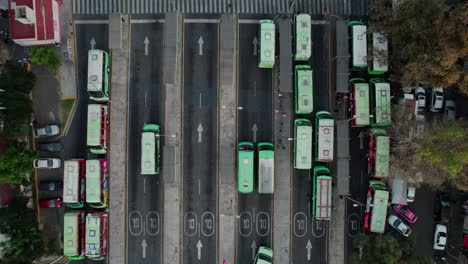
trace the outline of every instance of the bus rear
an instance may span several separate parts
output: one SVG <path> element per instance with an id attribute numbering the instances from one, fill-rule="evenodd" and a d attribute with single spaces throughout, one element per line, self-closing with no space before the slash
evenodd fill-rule
<path id="1" fill-rule="evenodd" d="M 386 73 L 388 70 L 388 43 L 387 34 L 380 32 L 372 32 L 371 37 L 372 53 L 372 57 L 369 61 L 368 69 L 368 73 L 374 75 L 378 75 Z"/>
<path id="2" fill-rule="evenodd" d="M 107 186 L 107 159 L 100 159 L 98 160 L 86 160 L 86 201 L 91 207 L 98 208 L 103 208 L 107 207 L 107 199 L 108 195 Z"/>
<path id="3" fill-rule="evenodd" d="M 274 192 L 274 147 L 272 143 L 267 142 L 263 142 L 258 144 L 258 151 L 259 151 L 258 155 L 259 159 L 258 164 L 258 169 L 259 183 L 258 192 L 264 194 L 270 194 Z"/>
<path id="4" fill-rule="evenodd" d="M 85 200 L 85 172 L 86 168 L 85 161 L 86 160 L 79 159 L 75 160 L 68 160 L 64 161 L 63 191 L 63 201 L 68 207 L 73 208 L 83 208 Z"/>
<path id="5" fill-rule="evenodd" d="M 160 173 L 160 126 L 156 124 L 145 124 L 143 128 L 141 140 L 141 175 L 152 175 Z"/>
<path id="6" fill-rule="evenodd" d="M 85 230 L 85 211 L 74 211 L 72 212 L 68 212 L 64 214 L 64 218 L 63 249 L 63 255 L 72 260 L 83 260 L 85 257 L 85 236 L 84 238 Z"/>
<path id="7" fill-rule="evenodd" d="M 86 240 L 85 249 L 85 254 L 89 259 L 94 260 L 104 260 L 107 254 L 107 222 L 108 216 L 107 212 L 95 212 L 93 213 L 88 213 L 86 217 L 86 229 L 85 242 Z"/>
<path id="8" fill-rule="evenodd" d="M 371 126 L 389 126 L 391 123 L 391 98 L 390 87 L 389 83 L 385 82 L 385 80 L 378 78 L 374 78 L 370 80 L 371 90 L 371 107 L 372 111 Z"/>
<path id="9" fill-rule="evenodd" d="M 314 217 L 318 220 L 331 220 L 332 198 L 331 196 L 332 192 L 332 179 L 330 171 L 327 167 L 323 166 L 315 166 L 313 172 L 314 178 L 313 183 L 314 185 L 312 189 L 313 196 L 312 199 L 312 212 Z"/>
<path id="10" fill-rule="evenodd" d="M 333 161 L 334 141 L 334 121 L 332 115 L 328 112 L 324 111 L 320 111 L 315 114 L 316 120 L 316 127 L 315 131 L 316 139 L 315 143 L 316 145 L 315 160 L 321 162 L 329 162 Z"/>
<path id="11" fill-rule="evenodd" d="M 351 58 L 351 66 L 355 68 L 365 68 L 367 65 L 367 26 L 363 23 L 359 21 L 351 21 L 347 24 L 351 27 L 351 36 L 350 40 L 351 40 L 350 46 L 352 51 Z"/>
<path id="12" fill-rule="evenodd" d="M 259 46 L 260 52 L 258 68 L 273 68 L 275 61 L 275 25 L 273 21 L 268 19 L 261 19 L 260 22 L 260 41 Z"/>
<path id="13" fill-rule="evenodd" d="M 298 114 L 308 114 L 312 113 L 313 109 L 313 73 L 309 65 L 297 65 L 295 68 L 295 88 L 296 92 L 295 97 L 295 112 Z"/>
<path id="14" fill-rule="evenodd" d="M 295 55 L 294 59 L 297 61 L 306 61 L 310 59 L 311 55 L 311 16 L 308 14 L 300 14 L 295 16 L 295 45 L 296 43 L 295 51 Z"/>
<path id="15" fill-rule="evenodd" d="M 89 94 L 91 99 L 98 102 L 103 102 L 108 101 L 109 97 L 109 63 L 110 59 L 108 53 L 102 50 L 94 49 L 88 50 L 88 73 L 87 90 Z"/>
<path id="16" fill-rule="evenodd" d="M 254 144 L 250 142 L 240 142 L 238 145 L 238 191 L 241 193 L 249 193 L 253 192 L 254 186 Z"/>
<path id="17" fill-rule="evenodd" d="M 350 107 L 352 115 L 351 126 L 356 127 L 361 127 L 370 125 L 370 120 L 369 97 L 369 86 L 367 82 L 363 79 L 359 78 L 355 78 L 350 80 Z"/>
<path id="18" fill-rule="evenodd" d="M 381 178 L 385 178 L 389 176 L 389 148 L 390 139 L 387 135 L 385 129 L 380 129 L 374 128 L 370 130 L 369 137 L 369 158 L 368 165 L 371 178 L 372 177 Z"/>
<path id="19" fill-rule="evenodd" d="M 99 154 L 104 154 L 107 152 L 108 130 L 108 106 L 103 104 L 88 104 L 87 127 L 87 145 L 92 153 Z"/>
<path id="20" fill-rule="evenodd" d="M 307 119 L 296 119 L 294 122 L 294 130 L 295 136 L 294 134 L 295 139 L 294 144 L 294 168 L 299 169 L 311 169 L 312 165 L 312 126 L 311 122 Z"/>

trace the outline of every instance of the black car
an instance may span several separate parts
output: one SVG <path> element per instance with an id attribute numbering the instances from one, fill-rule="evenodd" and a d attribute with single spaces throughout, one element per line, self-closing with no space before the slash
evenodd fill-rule
<path id="1" fill-rule="evenodd" d="M 447 193 L 443 192 L 442 193 L 438 193 L 436 196 L 436 200 L 434 217 L 436 222 L 444 223 L 448 223 L 451 217 L 451 202 Z"/>
<path id="2" fill-rule="evenodd" d="M 38 149 L 41 151 L 57 152 L 62 151 L 63 148 L 61 143 L 59 142 L 50 142 L 46 143 L 39 143 L 38 145 Z"/>

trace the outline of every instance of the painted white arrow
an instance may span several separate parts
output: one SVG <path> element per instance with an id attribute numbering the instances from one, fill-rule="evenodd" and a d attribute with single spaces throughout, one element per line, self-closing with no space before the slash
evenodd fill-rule
<path id="1" fill-rule="evenodd" d="M 200 38 L 198 40 L 199 50 L 199 54 L 200 56 L 203 55 L 203 46 L 204 42 L 202 37 L 200 35 Z"/>
<path id="2" fill-rule="evenodd" d="M 307 260 L 310 261 L 311 257 L 311 250 L 312 246 L 310 240 L 308 240 L 308 242 L 306 246 L 307 252 Z"/>
<path id="3" fill-rule="evenodd" d="M 252 259 L 254 259 L 256 254 L 256 249 L 257 245 L 256 244 L 254 239 L 251 245 L 252 251 Z"/>
<path id="4" fill-rule="evenodd" d="M 257 142 L 257 134 L 258 128 L 255 122 L 252 128 L 253 134 L 253 142 Z"/>
<path id="5" fill-rule="evenodd" d="M 363 139 L 364 135 L 362 131 L 359 133 L 360 143 L 360 148 L 362 151 L 363 147 Z"/>
<path id="6" fill-rule="evenodd" d="M 253 46 L 253 56 L 257 56 L 257 52 L 258 40 L 256 37 L 257 36 L 255 36 L 252 42 Z"/>
<path id="7" fill-rule="evenodd" d="M 93 36 L 90 42 L 91 49 L 94 49 L 96 42 Z"/>
<path id="8" fill-rule="evenodd" d="M 145 258 L 146 258 L 146 253 L 147 243 L 145 239 L 144 238 L 141 244 L 142 248 L 142 257 Z"/>
<path id="9" fill-rule="evenodd" d="M 148 55 L 149 48 L 148 47 L 150 42 L 147 36 L 146 35 L 144 42 L 145 50 L 144 48 L 145 56 L 149 56 Z"/>
<path id="10" fill-rule="evenodd" d="M 202 135 L 203 131 L 204 131 L 202 126 L 200 122 L 197 128 L 198 136 L 198 142 L 201 143 L 202 141 Z"/>
<path id="11" fill-rule="evenodd" d="M 200 240 L 199 240 L 196 246 L 197 248 L 198 253 L 197 256 L 198 260 L 202 259 L 201 258 L 201 249 L 203 246 Z"/>

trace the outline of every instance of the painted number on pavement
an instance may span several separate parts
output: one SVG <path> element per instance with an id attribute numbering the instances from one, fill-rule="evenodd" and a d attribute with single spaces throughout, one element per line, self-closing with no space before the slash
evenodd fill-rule
<path id="1" fill-rule="evenodd" d="M 242 212 L 239 216 L 238 226 L 239 232 L 242 236 L 246 237 L 250 235 L 252 232 L 252 216 L 250 212 Z"/>
<path id="2" fill-rule="evenodd" d="M 270 219 L 269 215 L 265 212 L 261 212 L 257 214 L 256 221 L 256 230 L 258 235 L 261 236 L 267 236 L 270 230 Z"/>
<path id="3" fill-rule="evenodd" d="M 299 212 L 295 214 L 294 219 L 294 235 L 297 237 L 303 237 L 307 232 L 307 226 L 308 220 L 306 214 L 301 212 Z"/>

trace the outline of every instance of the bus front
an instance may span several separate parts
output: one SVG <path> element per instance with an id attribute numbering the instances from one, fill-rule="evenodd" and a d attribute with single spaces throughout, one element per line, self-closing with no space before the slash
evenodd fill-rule
<path id="1" fill-rule="evenodd" d="M 351 21 L 347 24 L 351 27 L 351 36 L 350 40 L 351 40 L 350 46 L 352 51 L 351 62 L 351 66 L 358 69 L 367 67 L 367 26 L 363 23 L 359 21 Z"/>
<path id="2" fill-rule="evenodd" d="M 99 154 L 107 154 L 108 126 L 108 106 L 103 104 L 88 104 L 87 127 L 87 145 L 92 153 Z"/>
<path id="3" fill-rule="evenodd" d="M 71 260 L 83 260 L 85 257 L 84 253 L 85 251 L 85 238 L 83 237 L 85 226 L 85 215 L 84 211 L 75 211 L 73 212 L 68 212 L 64 214 L 63 253 L 64 256 Z"/>
<path id="4" fill-rule="evenodd" d="M 314 174 L 312 191 L 313 195 L 312 200 L 312 212 L 315 219 L 320 220 L 331 220 L 332 202 L 332 196 L 331 198 L 332 190 L 332 179 L 330 170 L 324 166 L 316 166 L 313 170 L 313 176 Z"/>
<path id="5" fill-rule="evenodd" d="M 386 73 L 388 70 L 388 43 L 387 34 L 380 32 L 373 32 L 371 36 L 371 44 L 373 48 L 372 51 L 372 59 L 369 60 L 368 73 L 372 75 L 380 75 Z"/>
<path id="6" fill-rule="evenodd" d="M 97 102 L 104 102 L 108 101 L 109 97 L 109 54 L 102 50 L 92 49 L 88 51 L 88 73 L 87 90 L 89 94 L 91 99 Z"/>
<path id="7" fill-rule="evenodd" d="M 369 96 L 369 84 L 364 81 L 366 80 L 359 78 L 350 79 L 350 106 L 352 115 L 351 126 L 356 127 L 362 127 L 370 125 L 370 119 Z"/>
<path id="8" fill-rule="evenodd" d="M 296 114 L 308 114 L 312 113 L 313 109 L 313 73 L 309 65 L 297 65 L 295 68 L 295 88 L 296 92 L 295 97 L 295 110 Z"/>
<path id="9" fill-rule="evenodd" d="M 293 122 L 295 123 L 294 130 L 295 135 L 294 150 L 294 168 L 299 169 L 312 169 L 312 125 L 310 121 L 306 119 L 297 119 Z"/>
<path id="10" fill-rule="evenodd" d="M 86 160 L 86 201 L 91 207 L 98 208 L 107 208 L 107 171 L 107 163 L 105 159 L 99 160 Z"/>
<path id="11" fill-rule="evenodd" d="M 328 112 L 324 111 L 320 111 L 316 113 L 316 127 L 315 131 L 316 139 L 316 147 L 315 160 L 321 162 L 329 162 L 333 161 L 334 141 L 334 121 L 332 115 Z"/>
<path id="12" fill-rule="evenodd" d="M 297 61 L 306 61 L 310 59 L 311 55 L 311 16 L 308 14 L 298 14 L 295 18 L 295 42 L 296 46 L 295 51 L 295 55 L 294 59 Z"/>
<path id="13" fill-rule="evenodd" d="M 273 21 L 268 19 L 260 20 L 260 38 L 259 47 L 260 53 L 258 67 L 261 68 L 273 68 L 275 61 L 275 25 Z"/>
<path id="14" fill-rule="evenodd" d="M 258 144 L 258 155 L 259 159 L 258 164 L 258 171 L 259 183 L 258 192 L 264 194 L 270 194 L 274 192 L 274 147 L 272 143 L 267 142 L 263 142 Z"/>
<path id="15" fill-rule="evenodd" d="M 145 124 L 143 128 L 141 140 L 141 175 L 150 175 L 159 174 L 160 170 L 160 126 L 156 124 Z"/>
<path id="16" fill-rule="evenodd" d="M 89 259 L 94 260 L 103 260 L 107 254 L 107 212 L 95 212 L 93 213 L 88 213 L 86 217 L 86 233 L 85 237 L 86 239 L 85 250 L 85 254 Z"/>
<path id="17" fill-rule="evenodd" d="M 371 120 L 371 126 L 389 126 L 391 123 L 391 103 L 390 84 L 379 78 L 375 78 L 370 80 L 372 94 L 371 95 L 371 106 L 373 113 Z"/>
<path id="18" fill-rule="evenodd" d="M 63 191 L 63 203 L 71 208 L 83 208 L 85 199 L 85 161 L 80 159 L 81 160 L 68 160 L 64 161 Z"/>
<path id="19" fill-rule="evenodd" d="M 240 142 L 238 145 L 238 191 L 241 193 L 249 193 L 253 192 L 254 186 L 254 144 L 250 142 Z"/>

